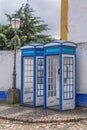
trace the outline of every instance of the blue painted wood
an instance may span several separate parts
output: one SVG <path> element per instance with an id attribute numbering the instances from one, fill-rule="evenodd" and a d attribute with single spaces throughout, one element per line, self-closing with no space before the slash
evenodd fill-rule
<path id="1" fill-rule="evenodd" d="M 4 99 L 4 101 L 7 97 L 8 92 L 6 91 L 0 91 L 0 99 Z"/>
<path id="2" fill-rule="evenodd" d="M 76 94 L 76 102 L 77 106 L 82 106 L 87 107 L 87 94 L 83 94 L 79 93 L 81 94 Z"/>

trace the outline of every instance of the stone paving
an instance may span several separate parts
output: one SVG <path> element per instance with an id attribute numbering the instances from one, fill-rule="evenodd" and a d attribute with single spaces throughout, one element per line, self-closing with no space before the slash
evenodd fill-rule
<path id="1" fill-rule="evenodd" d="M 72 110 L 61 112 L 48 109 L 44 110 L 43 107 L 32 108 L 30 107 L 23 107 L 18 105 L 20 104 L 10 105 L 9 105 L 4 102 L 0 102 L 0 130 L 39 130 L 58 130 L 87 130 L 87 108 L 77 107 L 76 110 Z"/>
<path id="2" fill-rule="evenodd" d="M 77 122 L 70 122 L 66 123 L 68 122 L 56 123 L 30 123 L 20 122 L 7 120 L 3 119 L 5 120 L 0 119 L 0 130 L 87 130 L 87 120 L 85 120 Z"/>
<path id="3" fill-rule="evenodd" d="M 0 118 L 5 119 L 7 119 L 19 121 L 30 122 L 30 123 L 32 122 L 36 123 L 37 122 L 43 123 L 47 122 L 45 123 L 58 122 L 63 122 L 78 121 L 82 120 L 87 119 L 87 108 L 77 107 L 76 110 L 70 110 L 62 112 L 52 110 L 48 109 L 45 109 L 44 111 L 43 107 L 39 107 L 35 108 L 27 107 L 19 106 L 19 104 L 11 105 L 9 105 L 3 102 L 0 102 Z"/>

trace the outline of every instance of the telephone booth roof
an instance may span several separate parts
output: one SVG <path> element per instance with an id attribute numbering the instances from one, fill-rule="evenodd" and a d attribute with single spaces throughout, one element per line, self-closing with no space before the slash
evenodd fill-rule
<path id="1" fill-rule="evenodd" d="M 66 54 L 64 53 L 69 54 L 75 54 L 76 52 L 76 50 L 77 44 L 73 42 L 69 41 L 58 40 L 56 41 L 50 42 L 44 45 L 44 51 L 45 55 L 50 54 L 64 54 L 62 53 Z"/>
<path id="2" fill-rule="evenodd" d="M 37 43 L 32 43 L 28 44 L 25 44 L 25 45 L 21 47 L 21 53 L 22 51 L 21 55 L 24 56 L 32 56 L 30 55 L 34 56 L 38 55 L 36 56 L 41 55 L 41 57 L 44 53 L 44 48 L 43 44 Z"/>
<path id="3" fill-rule="evenodd" d="M 43 48 L 43 44 L 39 43 L 28 43 L 30 44 L 26 44 L 21 47 L 21 49 L 25 49 L 32 48 Z"/>
<path id="4" fill-rule="evenodd" d="M 65 46 L 76 47 L 78 45 L 75 43 L 70 41 L 58 40 L 56 41 L 50 42 L 44 45 L 44 47 L 57 46 Z"/>

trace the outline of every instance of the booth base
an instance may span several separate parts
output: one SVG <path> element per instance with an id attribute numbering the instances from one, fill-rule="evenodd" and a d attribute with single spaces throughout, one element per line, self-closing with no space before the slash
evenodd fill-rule
<path id="1" fill-rule="evenodd" d="M 11 89 L 8 89 L 7 102 L 9 104 L 15 104 L 20 102 L 20 90 L 19 89 L 15 89 L 9 88 Z"/>
<path id="2" fill-rule="evenodd" d="M 57 111 L 55 110 L 59 111 L 59 105 L 55 105 L 57 106 L 54 106 L 46 107 L 51 110 L 54 110 Z"/>

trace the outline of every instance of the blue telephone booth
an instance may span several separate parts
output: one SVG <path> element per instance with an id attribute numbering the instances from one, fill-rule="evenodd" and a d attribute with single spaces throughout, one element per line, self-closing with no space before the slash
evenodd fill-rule
<path id="1" fill-rule="evenodd" d="M 76 96 L 75 87 L 75 68 L 76 50 L 76 44 L 72 42 L 68 41 L 59 40 L 51 43 L 46 43 L 48 44 L 44 45 L 44 108 L 47 108 L 56 109 L 60 111 L 71 109 L 75 109 L 76 103 L 75 94 Z"/>
<path id="2" fill-rule="evenodd" d="M 32 107 L 43 105 L 43 83 L 44 71 L 44 67 L 43 63 L 44 61 L 43 57 L 44 53 L 43 45 L 42 44 L 32 43 L 34 44 L 29 44 L 25 45 L 22 47 L 21 48 L 21 84 L 20 103 L 21 105 L 30 106 L 34 106 Z"/>

